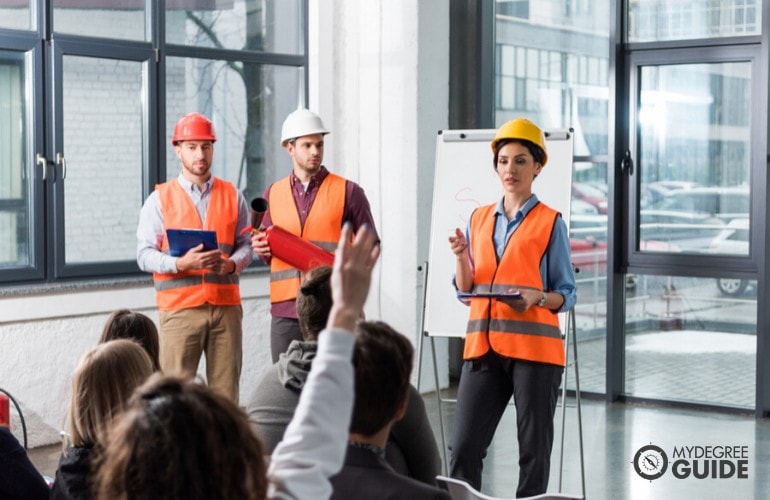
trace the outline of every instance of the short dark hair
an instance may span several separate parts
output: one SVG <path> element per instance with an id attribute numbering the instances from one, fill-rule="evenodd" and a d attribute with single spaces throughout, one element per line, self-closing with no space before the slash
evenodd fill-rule
<path id="1" fill-rule="evenodd" d="M 155 371 L 160 370 L 159 355 L 159 340 L 157 327 L 149 317 L 141 313 L 125 309 L 120 309 L 113 312 L 106 321 L 100 338 L 98 343 L 104 343 L 111 340 L 122 339 L 128 339 L 136 341 L 145 349 L 151 360 Z"/>
<path id="2" fill-rule="evenodd" d="M 494 155 L 493 165 L 496 170 L 500 150 L 506 145 L 512 143 L 518 143 L 526 147 L 537 163 L 543 164 L 545 163 L 546 155 L 542 148 L 536 144 L 528 140 L 522 139 L 504 139 L 497 142 Z"/>
<path id="3" fill-rule="evenodd" d="M 230 400 L 207 387 L 188 378 L 156 373 L 134 393 L 127 409 L 108 436 L 103 455 L 98 465 L 95 487 L 96 498 L 183 498 L 187 499 L 236 498 L 259 500 L 266 498 L 267 485 L 266 466 L 261 443 L 250 427 L 246 415 Z"/>
<path id="4" fill-rule="evenodd" d="M 410 341 L 387 324 L 380 321 L 364 321 L 357 324 L 353 361 L 355 369 L 355 398 L 350 431 L 368 436 L 377 433 L 394 417 L 408 393 L 409 380 L 412 367 L 414 349 Z"/>
<path id="5" fill-rule="evenodd" d="M 297 312 L 300 330 L 305 341 L 316 341 L 319 333 L 325 328 L 332 305 L 331 278 L 332 268 L 327 265 L 310 270 L 306 276 L 306 280 L 301 286 L 296 301 Z"/>

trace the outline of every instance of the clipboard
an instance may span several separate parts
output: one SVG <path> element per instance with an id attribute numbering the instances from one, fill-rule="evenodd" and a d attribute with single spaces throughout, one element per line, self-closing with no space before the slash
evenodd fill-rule
<path id="1" fill-rule="evenodd" d="M 183 256 L 186 252 L 202 243 L 204 246 L 203 250 L 205 251 L 218 249 L 216 231 L 210 230 L 188 229 L 167 229 L 166 233 L 169 245 L 169 255 L 176 257 Z"/>
<path id="2" fill-rule="evenodd" d="M 476 298 L 491 299 L 521 299 L 522 297 L 520 293 L 504 293 L 482 292 L 475 293 L 471 292 L 458 292 L 457 297 L 461 299 L 472 299 Z"/>

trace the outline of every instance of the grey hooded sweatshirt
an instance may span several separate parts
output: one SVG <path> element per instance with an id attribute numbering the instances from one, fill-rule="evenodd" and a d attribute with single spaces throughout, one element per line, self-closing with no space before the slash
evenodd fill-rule
<path id="1" fill-rule="evenodd" d="M 281 354 L 278 361 L 269 369 L 252 394 L 246 408 L 252 427 L 265 444 L 264 454 L 271 454 L 281 440 L 298 404 L 300 393 L 305 385 L 317 348 L 317 342 L 292 341 L 286 352 Z M 427 484 L 436 485 L 436 475 L 440 473 L 441 461 L 434 433 L 431 427 L 422 397 L 413 385 L 409 385 L 407 413 L 392 427 L 386 450 L 386 459 L 390 466 L 397 472 Z"/>
<path id="2" fill-rule="evenodd" d="M 271 454 L 276 446 L 282 439 L 286 429 L 293 416 L 298 403 L 300 394 L 305 384 L 317 351 L 317 342 L 310 342 L 292 341 L 286 352 L 281 354 L 278 361 L 268 370 L 253 392 L 247 404 L 246 410 L 253 428 L 265 446 L 264 453 Z"/>

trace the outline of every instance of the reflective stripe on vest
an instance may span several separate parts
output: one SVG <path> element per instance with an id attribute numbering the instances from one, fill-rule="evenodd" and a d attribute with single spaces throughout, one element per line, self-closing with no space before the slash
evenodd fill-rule
<path id="1" fill-rule="evenodd" d="M 539 202 L 526 216 L 507 243 L 502 257 L 498 263 L 493 240 L 496 204 L 478 208 L 471 216 L 470 230 L 475 269 L 474 274 L 474 291 L 503 292 L 509 289 L 530 289 L 540 291 L 545 289 L 540 272 L 540 264 L 546 252 L 559 213 Z M 464 359 L 480 358 L 491 349 L 502 356 L 564 366 L 565 356 L 558 315 L 543 307 L 531 306 L 526 313 L 518 313 L 502 302 L 492 299 L 487 300 L 473 299 L 471 306 L 465 341 Z"/>
<path id="2" fill-rule="evenodd" d="M 189 228 L 215 230 L 220 251 L 227 257 L 234 249 L 238 215 L 238 197 L 236 189 L 231 183 L 214 178 L 211 190 L 208 211 L 203 223 L 190 197 L 176 179 L 156 186 L 164 219 L 164 230 L 170 228 Z M 207 270 L 192 270 L 170 274 L 153 273 L 157 302 L 159 310 L 173 310 L 196 307 L 206 303 L 217 305 L 240 305 L 239 279 L 236 274 L 218 275 Z M 168 253 L 168 242 L 165 235 L 160 249 Z"/>
<path id="3" fill-rule="evenodd" d="M 273 224 L 305 239 L 328 251 L 336 250 L 342 227 L 345 204 L 346 180 L 342 177 L 329 173 L 322 181 L 305 222 L 304 228 L 302 227 L 291 187 L 290 176 L 278 181 L 271 186 L 269 193 L 270 213 Z M 274 256 L 271 258 L 270 293 L 271 304 L 296 299 L 301 281 L 300 271 Z"/>

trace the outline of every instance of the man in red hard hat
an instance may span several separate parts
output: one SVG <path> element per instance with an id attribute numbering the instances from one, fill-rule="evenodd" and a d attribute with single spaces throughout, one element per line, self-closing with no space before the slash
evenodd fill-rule
<path id="1" fill-rule="evenodd" d="M 172 142 L 181 164 L 181 172 L 177 178 L 156 186 L 142 207 L 137 232 L 138 246 L 136 259 L 141 270 L 153 273 L 158 307 L 160 311 L 160 362 L 162 371 L 196 374 L 202 353 L 206 354 L 206 373 L 209 386 L 238 403 L 239 397 L 239 383 L 242 361 L 242 311 L 238 275 L 252 260 L 249 232 L 250 225 L 248 205 L 241 192 L 228 182 L 212 176 L 211 168 L 216 136 L 212 122 L 200 113 L 191 113 L 182 117 L 175 126 Z M 170 255 L 167 229 L 190 229 L 215 230 L 218 249 L 205 249 L 203 244 L 196 245 L 178 257 Z"/>
<path id="2" fill-rule="evenodd" d="M 350 223 L 354 232 L 365 225 L 377 236 L 369 203 L 362 188 L 357 184 L 330 172 L 323 166 L 324 138 L 328 131 L 317 114 L 307 109 L 300 108 L 289 114 L 282 125 L 281 144 L 292 158 L 293 168 L 289 176 L 274 183 L 266 189 L 263 197 L 269 201 L 269 209 L 261 224 L 266 228 L 274 224 L 329 251 L 335 251 L 343 224 Z M 271 266 L 270 287 L 271 313 L 271 353 L 273 363 L 277 362 L 280 354 L 286 352 L 291 341 L 303 341 L 297 318 L 296 299 L 302 277 L 299 270 L 274 256 L 263 230 L 252 235 L 252 247 L 259 257 Z"/>

